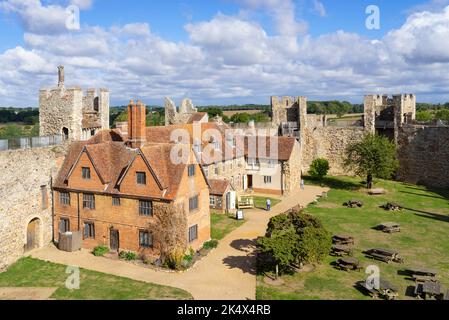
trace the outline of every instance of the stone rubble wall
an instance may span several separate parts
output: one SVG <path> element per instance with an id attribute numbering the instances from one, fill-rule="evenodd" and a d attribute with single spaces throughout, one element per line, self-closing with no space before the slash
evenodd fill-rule
<path id="1" fill-rule="evenodd" d="M 52 240 L 51 186 L 50 185 L 51 177 L 55 177 L 64 158 L 67 149 L 66 146 L 51 147 L 20 150 L 0 152 L 0 168 L 1 172 L 0 187 L 0 270 L 12 264 L 23 255 L 26 242 L 28 223 L 35 218 L 39 219 L 38 245 L 43 246 Z M 45 186 L 47 200 L 45 209 L 43 209 L 43 202 L 42 189 Z"/>
<path id="2" fill-rule="evenodd" d="M 449 187 L 449 127 L 437 127 L 413 125 L 405 125 L 399 130 L 398 137 L 398 156 L 400 163 L 400 168 L 397 175 L 398 180 L 414 184 L 419 184 L 436 187 Z"/>
<path id="3" fill-rule="evenodd" d="M 354 142 L 361 141 L 366 130 L 362 127 L 306 127 L 301 133 L 301 168 L 304 175 L 308 172 L 313 161 L 318 158 L 326 158 L 329 162 L 330 168 L 329 175 L 348 175 L 348 170 L 344 168 L 343 161 L 345 151 L 348 145 Z"/>

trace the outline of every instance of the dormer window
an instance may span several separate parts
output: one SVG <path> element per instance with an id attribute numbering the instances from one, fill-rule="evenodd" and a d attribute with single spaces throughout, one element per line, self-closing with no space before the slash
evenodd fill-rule
<path id="1" fill-rule="evenodd" d="M 90 180 L 91 179 L 91 175 L 90 168 L 86 167 L 83 167 L 82 170 L 82 178 L 86 180 Z"/>
<path id="2" fill-rule="evenodd" d="M 137 172 L 136 175 L 137 184 L 140 185 L 146 185 L 146 173 L 144 172 Z"/>
<path id="3" fill-rule="evenodd" d="M 193 163 L 193 165 L 189 165 L 188 168 L 188 176 L 191 177 L 195 176 L 195 173 L 196 167 Z"/>

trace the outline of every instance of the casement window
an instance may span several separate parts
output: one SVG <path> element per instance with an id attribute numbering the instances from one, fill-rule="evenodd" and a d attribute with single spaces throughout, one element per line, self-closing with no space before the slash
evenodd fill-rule
<path id="1" fill-rule="evenodd" d="M 95 239 L 95 226 L 93 222 L 85 222 L 84 225 L 84 239 Z"/>
<path id="2" fill-rule="evenodd" d="M 59 232 L 61 233 L 65 233 L 70 231 L 70 220 L 66 218 L 61 218 L 59 224 Z"/>
<path id="3" fill-rule="evenodd" d="M 153 239 L 152 234 L 148 231 L 144 230 L 140 230 L 142 231 L 139 231 L 139 246 L 143 248 L 152 248 L 153 246 Z"/>
<path id="4" fill-rule="evenodd" d="M 189 210 L 190 212 L 198 209 L 199 201 L 199 197 L 197 196 L 195 196 L 189 199 Z"/>
<path id="5" fill-rule="evenodd" d="M 136 174 L 137 184 L 140 185 L 146 185 L 146 173 L 144 172 L 137 172 Z"/>
<path id="6" fill-rule="evenodd" d="M 94 210 L 95 208 L 95 196 L 92 194 L 83 194 L 83 208 L 86 209 Z"/>
<path id="7" fill-rule="evenodd" d="M 264 176 L 264 183 L 267 184 L 271 184 L 272 182 L 272 177 L 270 176 Z"/>
<path id="8" fill-rule="evenodd" d="M 211 207 L 215 207 L 215 196 L 210 196 L 210 205 Z"/>
<path id="9" fill-rule="evenodd" d="M 120 198 L 118 197 L 112 197 L 112 205 L 115 206 L 120 206 L 121 204 Z"/>
<path id="10" fill-rule="evenodd" d="M 82 178 L 86 180 L 90 180 L 91 179 L 91 175 L 90 168 L 86 167 L 83 167 L 82 170 Z"/>
<path id="11" fill-rule="evenodd" d="M 70 204 L 70 193 L 66 192 L 60 192 L 59 195 L 59 201 L 61 205 L 65 205 L 69 206 Z"/>
<path id="12" fill-rule="evenodd" d="M 139 214 L 145 216 L 152 216 L 153 214 L 153 209 L 152 202 L 150 201 L 146 201 L 140 200 L 139 203 Z"/>
<path id="13" fill-rule="evenodd" d="M 195 176 L 196 166 L 195 164 L 191 164 L 193 165 L 189 165 L 188 168 L 188 176 L 191 177 Z"/>
<path id="14" fill-rule="evenodd" d="M 198 225 L 195 225 L 189 228 L 189 234 L 188 236 L 189 242 L 192 242 L 198 239 Z"/>

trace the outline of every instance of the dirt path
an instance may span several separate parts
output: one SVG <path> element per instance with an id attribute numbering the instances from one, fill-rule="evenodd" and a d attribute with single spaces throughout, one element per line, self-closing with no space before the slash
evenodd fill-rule
<path id="1" fill-rule="evenodd" d="M 58 288 L 30 288 L 22 287 L 20 288 L 0 288 L 0 300 L 48 300 Z"/>
<path id="2" fill-rule="evenodd" d="M 272 212 L 267 212 L 260 210 L 253 210 L 245 211 L 246 223 L 226 236 L 220 243 L 218 247 L 210 252 L 208 256 L 199 261 L 192 269 L 184 273 L 166 273 L 144 268 L 121 261 L 117 261 L 93 256 L 87 249 L 74 253 L 62 252 L 53 247 L 49 247 L 33 252 L 32 256 L 39 259 L 88 269 L 147 282 L 181 288 L 191 293 L 195 299 L 206 300 L 238 300 L 255 299 L 256 281 L 256 272 L 255 268 L 256 260 L 254 253 L 254 240 L 259 236 L 264 235 L 268 221 L 271 217 L 284 212 L 298 204 L 305 206 L 314 201 L 316 197 L 329 189 L 309 186 L 305 190 L 296 192 L 274 207 Z"/>

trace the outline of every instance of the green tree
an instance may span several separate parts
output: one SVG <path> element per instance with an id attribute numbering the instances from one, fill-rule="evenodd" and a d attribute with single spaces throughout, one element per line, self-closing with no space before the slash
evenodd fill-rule
<path id="1" fill-rule="evenodd" d="M 301 228 L 300 239 L 298 243 L 297 254 L 297 259 L 302 263 L 318 263 L 328 256 L 332 246 L 332 237 L 330 233 L 323 228 L 309 227 Z"/>
<path id="2" fill-rule="evenodd" d="M 435 117 L 436 119 L 445 121 L 449 121 L 449 109 L 441 109 L 436 112 Z"/>
<path id="3" fill-rule="evenodd" d="M 430 111 L 426 110 L 421 110 L 423 111 L 418 111 L 416 114 L 416 120 L 426 122 L 433 120 L 434 116 L 433 115 Z"/>
<path id="4" fill-rule="evenodd" d="M 367 188 L 371 189 L 373 185 L 373 178 L 390 179 L 398 168 L 399 164 L 396 155 L 396 145 L 387 138 L 378 135 L 368 134 L 362 140 L 362 141 L 351 144 L 347 147 L 344 162 L 345 166 L 349 169 L 353 170 L 358 175 L 366 178 Z"/>
<path id="5" fill-rule="evenodd" d="M 309 171 L 309 175 L 314 178 L 319 179 L 321 179 L 327 175 L 330 168 L 328 160 L 323 158 L 316 158 L 312 163 Z"/>
<path id="6" fill-rule="evenodd" d="M 294 228 L 291 226 L 284 229 L 274 231 L 270 237 L 263 237 L 258 240 L 258 244 L 261 252 L 268 254 L 274 259 L 276 266 L 276 278 L 278 278 L 280 271 L 283 272 L 289 269 L 291 264 L 296 260 L 298 244 L 299 238 Z"/>
<path id="7" fill-rule="evenodd" d="M 247 113 L 237 113 L 233 115 L 232 114 L 231 119 L 230 117 L 231 122 L 238 123 L 247 123 L 251 120 L 251 116 Z"/>

